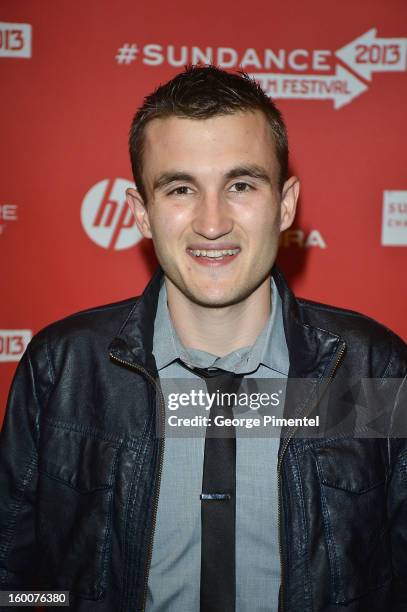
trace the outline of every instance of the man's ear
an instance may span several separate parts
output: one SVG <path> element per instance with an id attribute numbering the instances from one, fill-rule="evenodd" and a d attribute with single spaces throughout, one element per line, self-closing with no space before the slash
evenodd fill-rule
<path id="1" fill-rule="evenodd" d="M 280 230 L 281 232 L 290 227 L 294 221 L 298 199 L 300 191 L 300 183 L 297 177 L 292 176 L 284 183 L 281 200 L 281 207 Z"/>
<path id="2" fill-rule="evenodd" d="M 133 188 L 127 188 L 126 191 L 126 199 L 129 206 L 135 218 L 137 227 L 141 233 L 145 238 L 152 238 L 152 234 L 146 205 L 138 190 Z"/>

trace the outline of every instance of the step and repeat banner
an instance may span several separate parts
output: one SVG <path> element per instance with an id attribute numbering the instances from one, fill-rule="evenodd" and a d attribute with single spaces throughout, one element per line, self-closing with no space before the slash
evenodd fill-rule
<path id="1" fill-rule="evenodd" d="M 210 0 L 204 3 L 119 0 L 57 1 L 3 0 L 0 15 L 1 125 L 0 206 L 1 297 L 0 308 L 0 423 L 7 392 L 17 363 L 32 335 L 49 322 L 81 309 L 140 294 L 156 265 L 150 242 L 141 239 L 125 201 L 125 189 L 133 183 L 126 142 L 132 116 L 145 95 L 177 73 L 188 63 L 213 63 L 230 70 L 242 69 L 254 76 L 282 110 L 288 126 L 292 172 L 301 178 L 302 192 L 297 221 L 281 238 L 279 262 L 297 295 L 363 312 L 407 337 L 405 298 L 407 239 L 406 110 L 407 88 L 407 3 L 403 0 L 345 0 L 335 3 L 295 0 L 285 3 L 269 0 L 248 5 Z"/>

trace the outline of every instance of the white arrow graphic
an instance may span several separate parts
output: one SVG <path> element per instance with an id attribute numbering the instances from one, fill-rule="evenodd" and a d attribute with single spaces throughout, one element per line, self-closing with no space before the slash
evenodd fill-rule
<path id="1" fill-rule="evenodd" d="M 335 75 L 331 75 L 297 74 L 252 73 L 250 76 L 256 79 L 267 94 L 272 98 L 293 99 L 332 100 L 335 109 L 341 108 L 366 91 L 368 87 L 342 66 L 337 65 Z"/>
<path id="2" fill-rule="evenodd" d="M 372 72 L 381 72 L 402 71 L 406 70 L 407 46 L 407 38 L 376 38 L 377 30 L 373 28 L 335 52 L 336 56 L 344 62 L 357 74 L 370 81 L 372 77 Z"/>

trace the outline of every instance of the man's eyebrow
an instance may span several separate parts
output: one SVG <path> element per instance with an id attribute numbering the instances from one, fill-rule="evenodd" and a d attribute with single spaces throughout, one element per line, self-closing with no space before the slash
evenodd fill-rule
<path id="1" fill-rule="evenodd" d="M 226 173 L 225 178 L 229 180 L 230 179 L 247 176 L 261 180 L 270 184 L 271 180 L 269 175 L 263 167 L 253 164 L 254 165 L 244 165 L 233 168 Z"/>
<path id="2" fill-rule="evenodd" d="M 180 181 L 193 182 L 194 178 L 193 176 L 184 172 L 171 171 L 165 172 L 159 175 L 155 180 L 153 184 L 153 190 L 160 189 L 171 183 L 176 181 Z"/>

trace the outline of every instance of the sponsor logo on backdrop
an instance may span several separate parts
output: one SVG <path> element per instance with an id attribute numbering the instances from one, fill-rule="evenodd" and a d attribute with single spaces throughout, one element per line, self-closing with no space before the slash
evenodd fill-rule
<path id="1" fill-rule="evenodd" d="M 12 23 L 0 22 L 0 57 L 27 58 L 31 58 L 32 54 L 32 27 L 30 24 L 18 23 Z"/>
<path id="2" fill-rule="evenodd" d="M 332 102 L 334 109 L 339 109 L 368 90 L 368 84 L 372 79 L 372 74 L 376 72 L 398 72 L 407 70 L 406 58 L 407 38 L 382 38 L 377 36 L 377 30 L 373 28 L 336 51 L 325 49 L 267 49 L 250 48 L 240 51 L 232 47 L 201 47 L 182 45 L 166 45 L 151 43 L 140 46 L 136 43 L 125 43 L 115 51 L 115 59 L 118 64 L 128 66 L 138 60 L 148 66 L 160 66 L 164 64 L 181 68 L 189 63 L 213 63 L 223 68 L 243 69 L 258 80 L 267 93 L 273 98 L 319 100 L 328 100 Z"/>
<path id="3" fill-rule="evenodd" d="M 32 330 L 0 330 L 0 362 L 12 362 L 19 361 L 32 337 Z"/>
<path id="4" fill-rule="evenodd" d="M 382 228 L 381 244 L 385 246 L 407 246 L 407 190 L 385 190 L 383 197 L 383 205 Z"/>
<path id="5" fill-rule="evenodd" d="M 326 242 L 318 229 L 313 229 L 308 232 L 298 228 L 293 228 L 281 232 L 279 244 L 280 247 L 288 248 L 293 246 L 302 248 L 317 247 L 323 249 L 327 248 Z"/>
<path id="6" fill-rule="evenodd" d="M 18 209 L 17 205 L 11 204 L 0 204 L 0 235 L 3 234 L 7 226 L 10 222 L 14 222 L 18 220 Z"/>
<path id="7" fill-rule="evenodd" d="M 92 186 L 84 197 L 81 208 L 81 220 L 83 228 L 90 239 L 99 246 L 107 249 L 120 250 L 132 247 L 140 241 L 142 237 L 136 226 L 134 217 L 126 202 L 125 192 L 128 187 L 134 187 L 134 183 L 122 178 L 105 179 Z"/>

